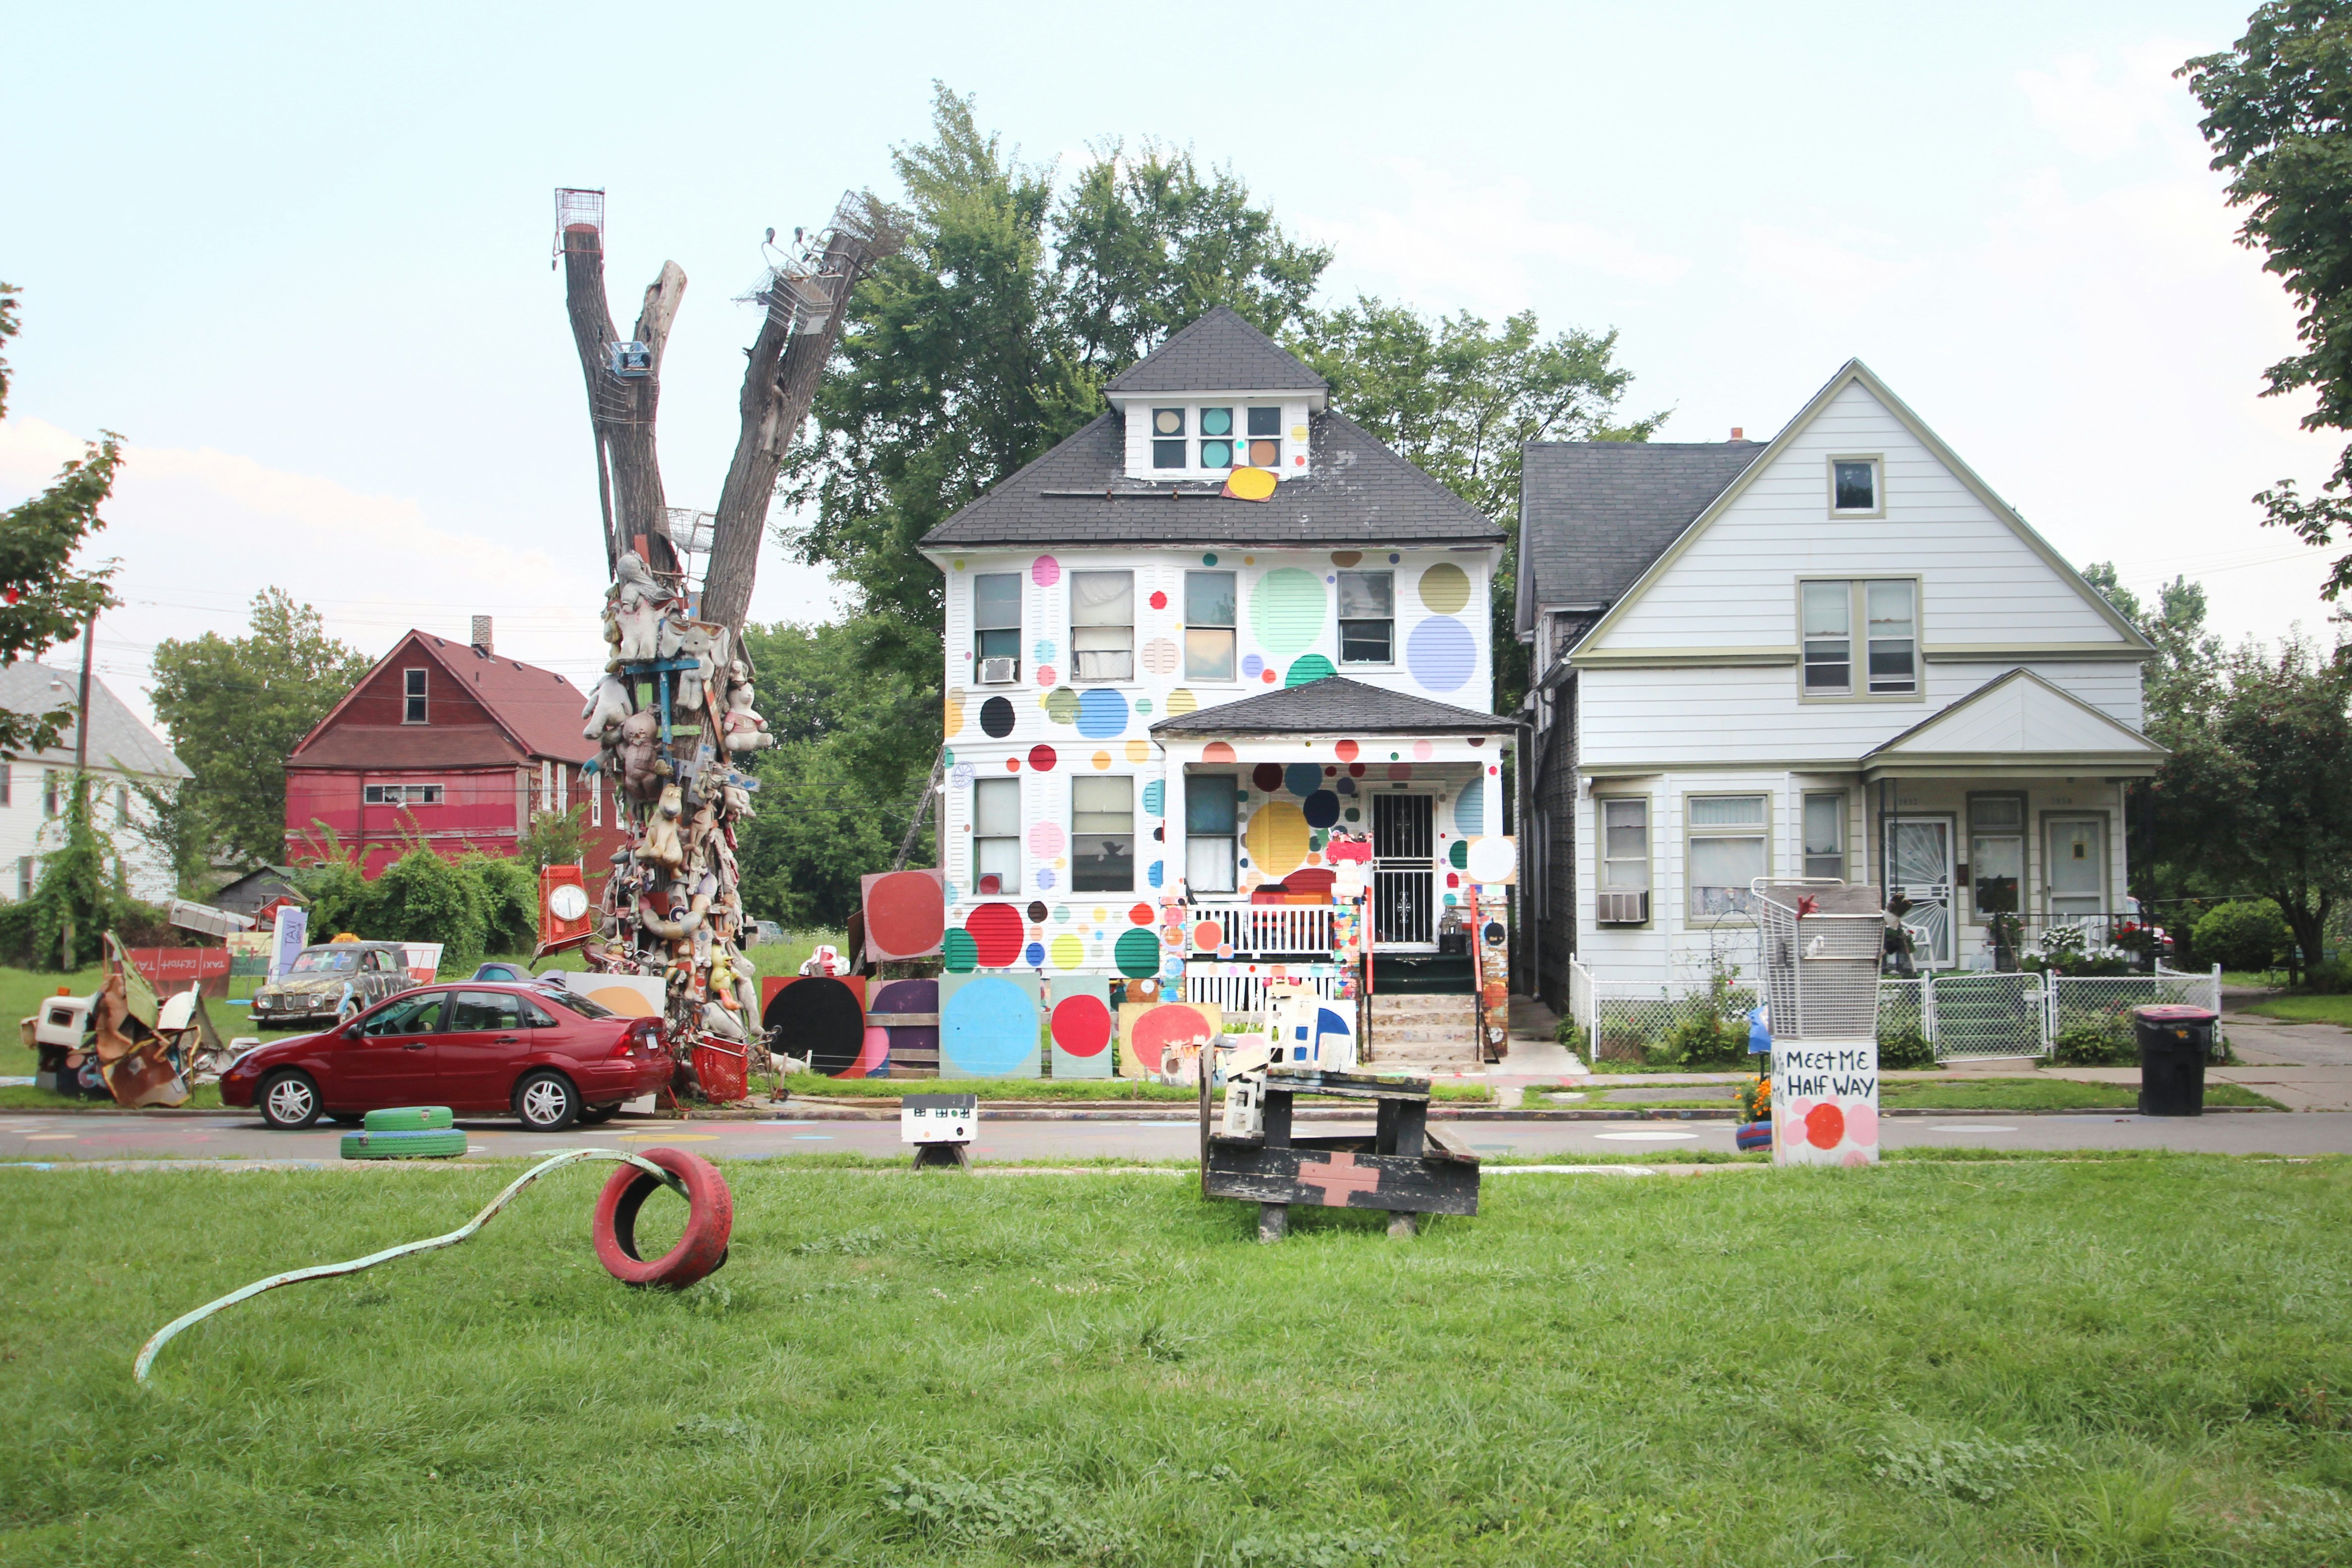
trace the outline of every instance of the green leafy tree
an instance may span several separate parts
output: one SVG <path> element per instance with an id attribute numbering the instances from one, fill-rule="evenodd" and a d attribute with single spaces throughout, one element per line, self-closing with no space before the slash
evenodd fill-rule
<path id="1" fill-rule="evenodd" d="M 285 859 L 285 760 L 296 745 L 363 675 L 372 663 L 358 651 L 326 634 L 320 613 L 274 587 L 255 595 L 247 636 L 231 639 L 210 632 L 193 640 L 164 640 L 153 652 L 153 709 L 194 777 L 181 788 L 192 796 L 191 806 L 211 824 L 217 846 L 254 862 L 274 863 Z"/>
<path id="2" fill-rule="evenodd" d="M 40 874 L 30 897 L 0 911 L 0 943 L 10 960 L 46 969 L 71 970 L 97 957 L 104 934 L 143 910 L 129 894 L 120 854 L 90 808 L 94 782 L 88 773 L 72 777 L 62 817 L 64 842 L 41 856 Z"/>
<path id="3" fill-rule="evenodd" d="M 0 664 L 37 658 L 47 649 L 78 634 L 100 611 L 116 604 L 110 584 L 118 565 L 113 559 L 78 568 L 74 559 L 89 538 L 106 525 L 99 508 L 110 494 L 121 465 L 121 437 L 104 431 L 100 442 L 89 444 L 83 457 L 67 463 L 55 484 L 0 514 Z M 16 756 L 53 747 L 75 717 L 72 705 L 34 714 L 0 709 L 0 755 Z M 0 283 L 0 349 L 20 331 L 16 287 Z M 11 376 L 5 359 L 0 357 L 0 418 L 5 414 Z"/>
<path id="4" fill-rule="evenodd" d="M 2273 0 L 2253 11 L 2244 36 L 2229 51 L 2191 58 L 2179 70 L 2206 113 L 2200 126 L 2214 153 L 2211 167 L 2230 173 L 2229 202 L 2248 211 L 2238 235 L 2241 244 L 2265 253 L 2265 269 L 2278 275 L 2301 309 L 2297 330 L 2304 350 L 2268 368 L 2266 396 L 2310 390 L 2317 402 L 2301 423 L 2307 430 L 2352 431 L 2352 8 L 2340 0 Z M 2307 498 L 2287 479 L 2255 496 L 2269 525 L 2288 528 L 2314 546 L 2327 547 L 2352 520 L 2352 446 L 2347 446 L 2322 490 Z M 2322 594 L 2332 601 L 2352 583 L 2352 554 L 2336 559 Z"/>
<path id="5" fill-rule="evenodd" d="M 1618 335 L 1570 329 L 1545 338 L 1534 311 L 1517 312 L 1496 327 L 1469 312 L 1433 319 L 1375 298 L 1360 297 L 1350 306 L 1307 317 L 1295 346 L 1331 384 L 1333 402 L 1356 421 L 1505 529 L 1508 539 L 1491 591 L 1496 711 L 1510 712 L 1525 693 L 1529 660 L 1516 634 L 1515 595 L 1522 451 L 1528 441 L 1647 440 L 1669 415 L 1661 413 L 1620 423 L 1618 410 L 1633 377 L 1613 361 Z"/>

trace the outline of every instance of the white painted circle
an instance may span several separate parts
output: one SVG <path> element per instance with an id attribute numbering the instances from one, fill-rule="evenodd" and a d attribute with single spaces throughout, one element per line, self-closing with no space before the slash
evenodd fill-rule
<path id="1" fill-rule="evenodd" d="M 1496 835 L 1475 839 L 1468 847 L 1466 869 L 1472 880 L 1484 883 L 1506 883 L 1512 876 L 1516 867 L 1515 847 L 1510 840 Z"/>
<path id="2" fill-rule="evenodd" d="M 1698 1137 L 1697 1134 L 1677 1131 L 1644 1131 L 1605 1132 L 1595 1134 L 1598 1138 L 1615 1141 L 1649 1142 L 1695 1140 Z"/>
<path id="3" fill-rule="evenodd" d="M 1948 1133 L 2014 1133 L 2020 1130 L 2016 1126 L 1990 1124 L 1930 1124 L 1929 1130 Z"/>
<path id="4" fill-rule="evenodd" d="M 564 883 L 556 887 L 550 895 L 550 910 L 557 919 L 567 922 L 577 920 L 586 914 L 589 906 L 587 897 L 583 888 L 575 884 Z"/>

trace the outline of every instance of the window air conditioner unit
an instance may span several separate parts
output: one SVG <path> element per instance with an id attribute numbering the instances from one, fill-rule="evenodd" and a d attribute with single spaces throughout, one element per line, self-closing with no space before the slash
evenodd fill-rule
<path id="1" fill-rule="evenodd" d="M 979 680 L 982 685 L 1003 685 L 1014 684 L 1018 678 L 1018 659 L 1011 657 L 984 658 L 979 662 Z"/>
<path id="2" fill-rule="evenodd" d="M 1646 891 L 1597 892 L 1597 925 L 1641 925 L 1647 923 L 1649 894 Z"/>

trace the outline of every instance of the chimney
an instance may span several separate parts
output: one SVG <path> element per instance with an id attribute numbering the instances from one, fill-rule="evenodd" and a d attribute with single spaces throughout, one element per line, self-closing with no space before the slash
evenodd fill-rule
<path id="1" fill-rule="evenodd" d="M 485 655 L 494 653 L 492 625 L 492 616 L 476 615 L 471 618 L 471 646 Z"/>
<path id="2" fill-rule="evenodd" d="M 1745 439 L 1743 427 L 1731 427 L 1729 439 L 1733 441 L 1741 441 Z M 478 641 L 483 641 L 487 636 L 487 622 L 478 619 L 477 626 L 483 629 L 478 636 Z"/>

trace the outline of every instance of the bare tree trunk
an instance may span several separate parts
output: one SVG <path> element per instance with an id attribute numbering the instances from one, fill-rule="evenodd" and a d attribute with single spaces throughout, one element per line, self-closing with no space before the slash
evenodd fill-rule
<path id="1" fill-rule="evenodd" d="M 666 261 L 656 282 L 647 288 L 634 334 L 651 352 L 651 371 L 643 376 L 620 376 L 611 367 L 609 350 L 617 339 L 606 299 L 600 234 L 583 225 L 563 234 L 567 308 L 581 361 L 598 449 L 600 498 L 605 501 L 608 567 L 640 536 L 666 538 L 666 514 L 656 431 L 660 368 L 667 340 L 688 279 L 675 263 Z"/>
<path id="2" fill-rule="evenodd" d="M 877 261 L 898 250 L 901 239 L 883 206 L 868 193 L 846 193 L 836 210 L 821 263 L 796 288 L 772 278 L 766 291 L 767 312 L 750 354 L 739 402 L 741 423 L 739 440 L 714 517 L 712 545 L 701 601 L 703 617 L 740 630 L 749 608 L 769 510 L 784 453 L 809 413 L 823 372 L 838 339 L 851 291 Z M 827 303 L 814 305 L 803 295 L 816 291 Z"/>

